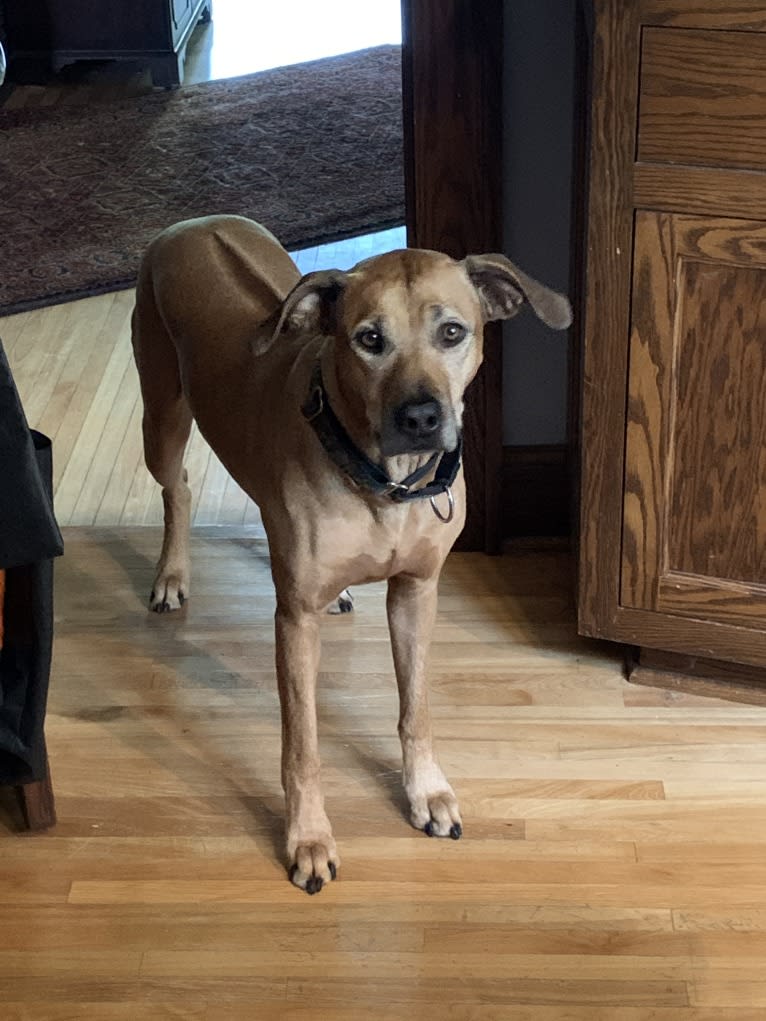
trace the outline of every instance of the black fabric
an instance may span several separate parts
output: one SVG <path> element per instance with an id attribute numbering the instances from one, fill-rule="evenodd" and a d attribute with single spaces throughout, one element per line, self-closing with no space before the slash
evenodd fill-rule
<path id="1" fill-rule="evenodd" d="M 437 496 L 445 492 L 454 482 L 460 467 L 462 451 L 462 439 L 454 450 L 441 455 L 436 453 L 422 466 L 400 482 L 395 482 L 388 477 L 381 467 L 372 461 L 355 445 L 329 404 L 324 388 L 320 366 L 317 362 L 312 377 L 310 393 L 302 408 L 302 413 L 314 430 L 327 453 L 336 465 L 358 486 L 376 495 L 388 498 L 395 502 L 405 502 Z M 436 466 L 434 480 L 419 489 L 411 488 L 423 479 Z"/>
<path id="2" fill-rule="evenodd" d="M 3 646 L 0 650 L 0 784 L 19 785 L 44 779 L 46 774 L 46 755 L 44 728 L 50 670 L 53 632 L 53 564 L 50 559 L 36 564 L 9 569 L 6 573 Z"/>
<path id="3" fill-rule="evenodd" d="M 59 555 L 64 547 L 52 510 L 52 458 L 50 441 L 40 433 L 29 432 L 3 348 L 0 343 L 0 567 L 6 568 L 3 614 L 4 633 L 0 659 L 0 784 L 20 785 L 46 778 L 46 754 L 44 730 L 53 635 L 53 556 Z"/>
<path id="4" fill-rule="evenodd" d="M 63 551 L 62 539 L 53 514 L 52 501 L 39 468 L 36 446 L 41 450 L 47 446 L 49 464 L 50 442 L 40 434 L 29 430 L 3 346 L 0 341 L 0 568 L 8 568 L 36 562 L 60 555 Z"/>

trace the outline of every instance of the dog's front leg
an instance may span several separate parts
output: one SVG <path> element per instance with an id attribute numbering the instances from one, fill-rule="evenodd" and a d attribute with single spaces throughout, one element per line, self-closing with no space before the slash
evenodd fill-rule
<path id="1" fill-rule="evenodd" d="M 449 836 L 457 840 L 462 834 L 461 820 L 456 796 L 434 757 L 426 675 L 427 658 L 436 615 L 438 575 L 424 580 L 403 574 L 389 578 L 387 607 L 394 662 L 400 699 L 399 731 L 403 756 L 403 782 L 410 806 L 412 824 L 432 836 Z"/>
<path id="2" fill-rule="evenodd" d="M 321 790 L 315 691 L 320 649 L 318 614 L 287 608 L 279 604 L 276 615 L 276 639 L 277 671 L 282 719 L 282 780 L 286 801 L 287 855 L 291 881 L 311 894 L 319 892 L 325 882 L 335 878 L 339 861 Z"/>

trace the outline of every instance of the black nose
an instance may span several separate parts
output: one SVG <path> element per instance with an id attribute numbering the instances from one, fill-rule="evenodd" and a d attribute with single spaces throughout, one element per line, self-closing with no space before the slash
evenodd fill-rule
<path id="1" fill-rule="evenodd" d="M 412 438 L 425 438 L 435 433 L 442 423 L 442 411 L 439 403 L 431 398 L 402 404 L 395 413 L 396 426 L 401 433 Z"/>

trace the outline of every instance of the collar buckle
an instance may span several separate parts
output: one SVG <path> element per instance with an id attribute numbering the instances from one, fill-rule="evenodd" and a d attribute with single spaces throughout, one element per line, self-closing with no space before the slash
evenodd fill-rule
<path id="1" fill-rule="evenodd" d="M 407 485 L 402 483 L 397 483 L 392 481 L 381 490 L 380 495 L 395 498 L 400 497 L 409 493 L 411 488 Z"/>

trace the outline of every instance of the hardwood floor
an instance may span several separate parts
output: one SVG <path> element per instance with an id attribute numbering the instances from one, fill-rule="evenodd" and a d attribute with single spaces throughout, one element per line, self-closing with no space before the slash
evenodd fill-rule
<path id="1" fill-rule="evenodd" d="M 273 597 L 264 543 L 224 529 L 195 531 L 193 598 L 177 616 L 151 616 L 144 605 L 160 540 L 157 529 L 65 529 L 66 555 L 57 565 L 57 632 L 47 734 L 60 823 L 49 835 L 20 835 L 14 805 L 0 807 L 0 999 L 4 1021 L 87 1019 L 408 1019 L 433 1013 L 457 1021 L 760 1021 L 766 1008 L 766 739 L 762 709 L 627 685 L 616 654 L 574 636 L 569 560 L 557 554 L 505 556 L 454 555 L 446 568 L 432 660 L 433 710 L 441 760 L 460 797 L 466 832 L 461 842 L 439 841 L 413 831 L 402 815 L 394 683 L 380 585 L 359 589 L 356 614 L 324 621 L 319 710 L 325 791 L 343 862 L 338 881 L 311 899 L 290 886 L 283 871 L 278 707 L 273 668 Z"/>

